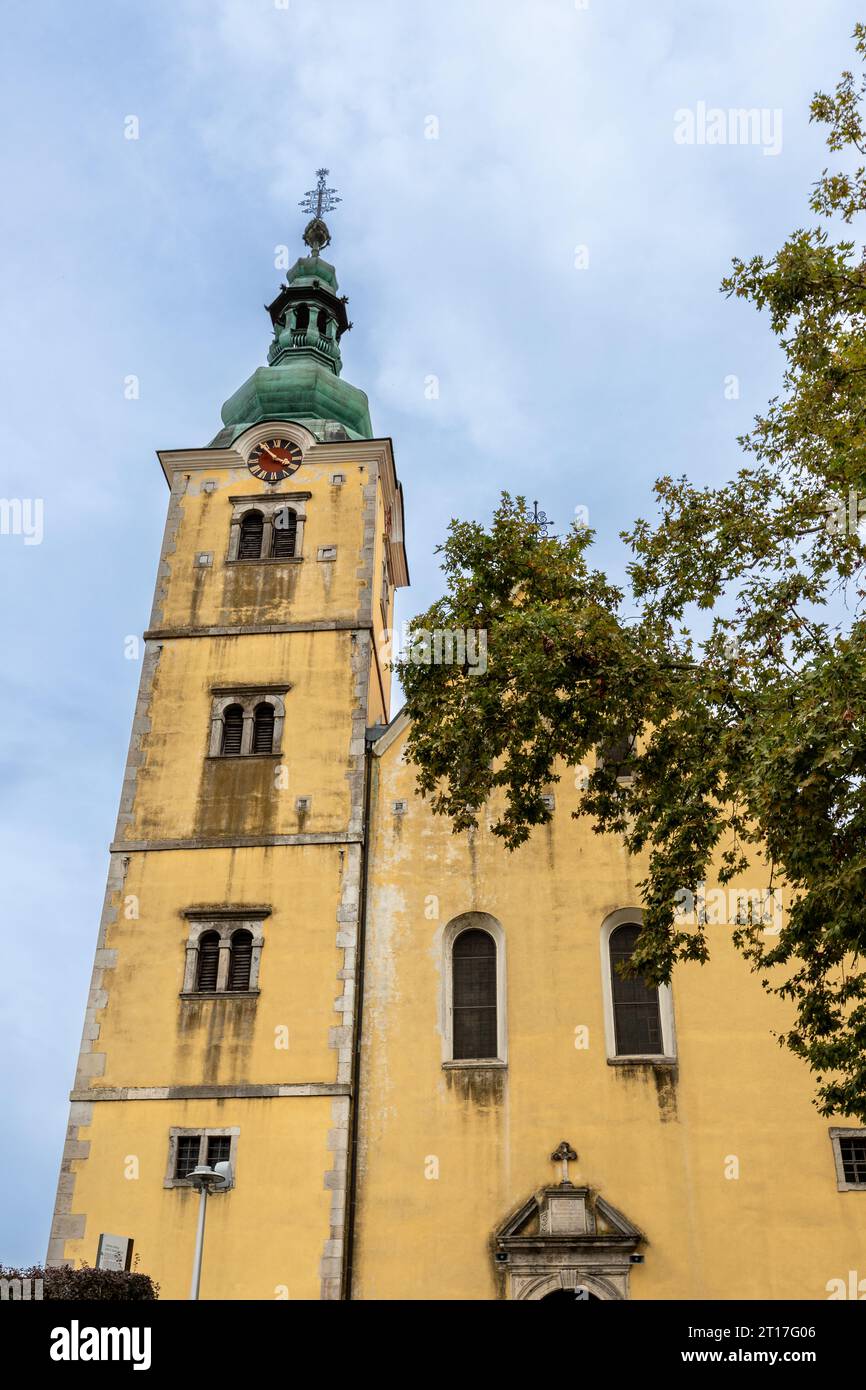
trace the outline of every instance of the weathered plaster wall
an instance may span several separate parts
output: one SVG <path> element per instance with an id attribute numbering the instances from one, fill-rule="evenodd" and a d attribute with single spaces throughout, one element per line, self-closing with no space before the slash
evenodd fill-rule
<path id="1" fill-rule="evenodd" d="M 557 786 L 555 820 L 510 856 L 483 823 L 475 835 L 456 835 L 414 795 L 414 774 L 402 761 L 400 737 L 376 761 L 365 994 L 359 1215 L 354 1296 L 366 1299 L 488 1299 L 504 1295 L 489 1251 L 493 1231 L 534 1191 L 559 1176 L 547 1158 L 563 1137 L 580 1153 L 571 1180 L 597 1189 L 647 1235 L 646 1262 L 632 1268 L 632 1298 L 823 1298 L 827 1281 L 862 1263 L 866 1218 L 862 1194 L 838 1194 L 827 1125 L 811 1105 L 810 1076 L 770 1035 L 785 1020 L 732 947 L 729 927 L 711 928 L 713 963 L 680 968 L 673 985 L 678 1067 L 609 1065 L 606 1054 L 599 936 L 606 915 L 637 904 L 644 866 L 570 814 L 578 795 L 569 775 Z M 450 919 L 469 910 L 490 913 L 502 924 L 506 944 L 508 1069 L 443 1069 L 443 932 Z M 729 1155 L 739 1158 L 739 1179 L 725 1178 Z M 575 1047 L 578 1027 L 588 1029 L 588 1047 Z M 408 799 L 408 813 L 395 817 L 392 802 Z"/>
<path id="2" fill-rule="evenodd" d="M 160 1282 L 160 1298 L 188 1298 L 199 1196 L 191 1189 L 164 1187 L 168 1127 L 239 1127 L 236 1185 L 230 1192 L 209 1198 L 201 1295 L 204 1299 L 318 1299 L 320 1290 L 319 1264 L 329 1221 L 330 1194 L 322 1180 L 330 1161 L 327 1144 L 334 1102 L 328 1096 L 299 1098 L 208 1101 L 136 1101 L 92 1103 L 89 1122 L 80 1127 L 80 1138 L 89 1148 L 88 1156 L 71 1161 L 76 1180 L 75 1202 L 87 1215 L 87 1232 L 82 1238 L 66 1241 L 66 1259 L 94 1262 L 99 1231 L 133 1234 L 140 1267 Z"/>
<path id="3" fill-rule="evenodd" d="M 163 1297 L 187 1297 L 197 1198 L 187 1189 L 164 1186 L 171 1127 L 238 1128 L 236 1187 L 209 1202 L 203 1298 L 338 1298 L 342 1263 L 361 866 L 365 749 L 371 691 L 376 690 L 375 720 L 387 715 L 373 639 L 374 549 L 384 522 L 378 445 L 318 447 L 296 431 L 307 452 L 299 472 L 274 490 L 252 477 L 232 451 L 188 450 L 171 473 L 170 505 L 62 1168 L 49 1256 L 53 1261 L 94 1262 L 100 1231 L 133 1235 L 140 1266 L 160 1281 Z M 264 912 L 258 995 L 182 998 L 190 909 Z M 306 492 L 303 558 L 293 562 L 226 562 L 235 497 Z M 209 756 L 214 689 L 285 689 L 285 717 L 279 754 L 225 759 Z M 337 548 L 333 560 L 318 559 L 324 546 Z M 309 810 L 298 810 L 297 797 L 312 798 Z"/>

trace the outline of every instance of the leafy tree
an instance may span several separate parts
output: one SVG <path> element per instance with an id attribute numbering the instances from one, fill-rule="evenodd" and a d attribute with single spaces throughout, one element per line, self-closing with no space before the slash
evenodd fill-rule
<path id="1" fill-rule="evenodd" d="M 15 1292 L 11 1292 L 11 1298 L 21 1297 L 30 1300 L 93 1301 L 97 1300 L 120 1301 L 154 1301 L 158 1299 L 160 1285 L 149 1276 L 139 1272 L 99 1269 L 87 1266 L 77 1269 L 69 1267 L 33 1266 L 25 1268 L 5 1267 L 0 1264 L 0 1279 L 11 1283 Z"/>
<path id="2" fill-rule="evenodd" d="M 503 497 L 490 528 L 454 520 L 442 552 L 447 594 L 411 624 L 411 630 L 486 629 L 488 670 L 419 660 L 416 646 L 396 663 L 412 720 L 407 749 L 434 810 L 464 831 L 496 788 L 505 798 L 494 831 L 512 851 L 549 817 L 541 795 L 563 770 L 592 766 L 594 749 L 625 733 L 636 740 L 625 779 L 610 758 L 592 768 L 577 814 L 592 817 L 596 831 L 619 834 L 632 854 L 646 853 L 649 870 L 641 885 L 646 920 L 633 966 L 652 982 L 668 981 L 677 961 L 709 959 L 706 923 L 676 912 L 681 889 L 695 893 L 717 863 L 722 884 L 746 870 L 762 874 L 767 892 L 784 892 L 783 926 L 776 936 L 764 931 L 760 912 L 743 913 L 734 940 L 768 991 L 790 1002 L 792 1023 L 779 1039 L 814 1071 L 819 1111 L 866 1118 L 866 705 L 865 545 L 857 527 L 866 509 L 866 271 L 851 239 L 830 240 L 866 210 L 866 78 L 844 72 L 833 95 L 816 94 L 810 117 L 828 127 L 827 143 L 841 168 L 825 169 L 809 200 L 818 225 L 794 232 L 774 257 L 735 261 L 722 290 L 766 310 L 786 358 L 783 388 L 741 443 L 746 460 L 734 479 L 715 489 L 664 476 L 656 482 L 657 520 L 640 520 L 623 537 L 631 549 L 629 601 L 588 563 L 593 533 L 576 525 L 563 537 L 546 537 L 521 498 Z M 866 64 L 866 26 L 853 33 L 859 64 Z M 703 609 L 703 637 L 692 634 Z"/>

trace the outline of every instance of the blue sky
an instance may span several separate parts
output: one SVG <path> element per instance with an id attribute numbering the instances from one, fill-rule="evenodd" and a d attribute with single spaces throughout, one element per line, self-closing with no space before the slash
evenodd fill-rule
<path id="1" fill-rule="evenodd" d="M 218 429 L 220 405 L 265 357 L 276 246 L 301 249 L 299 200 L 323 164 L 345 200 L 330 219 L 333 258 L 356 325 L 344 344 L 344 375 L 369 393 L 375 432 L 392 437 L 405 492 L 412 590 L 401 597 L 403 618 L 426 606 L 440 589 L 434 550 L 452 516 L 488 518 L 502 488 L 535 497 L 561 528 L 583 507 L 597 533 L 596 561 L 621 578 L 626 555 L 617 533 L 651 508 L 652 479 L 664 472 L 720 481 L 738 465 L 736 438 L 779 385 L 781 359 L 763 319 L 717 292 L 732 256 L 771 252 L 808 217 L 807 192 L 826 161 L 821 130 L 808 125 L 808 99 L 853 61 L 849 35 L 859 15 L 851 0 L 655 0 L 442 0 L 423 5 L 390 0 L 91 0 L 86 5 L 12 0 L 4 7 L 2 282 L 6 329 L 0 342 L 5 428 L 0 496 L 43 501 L 42 544 L 0 534 L 4 590 L 0 735 L 3 886 L 4 1178 L 0 1201 L 0 1263 L 43 1258 L 139 668 L 125 657 L 125 639 L 147 624 L 167 493 L 154 449 L 205 444 Z M 782 111 L 782 147 L 676 143 L 676 112 L 706 106 Z M 140 398 L 125 399 L 124 379 L 139 378 Z M 138 117 L 139 139 L 124 138 L 126 117 Z"/>

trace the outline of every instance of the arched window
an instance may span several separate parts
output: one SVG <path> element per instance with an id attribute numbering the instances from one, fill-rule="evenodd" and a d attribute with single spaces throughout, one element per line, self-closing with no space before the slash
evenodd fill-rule
<path id="1" fill-rule="evenodd" d="M 302 492 L 283 495 L 272 493 L 253 502 L 251 498 L 234 498 L 228 541 L 227 563 L 246 563 L 276 559 L 300 560 L 303 556 L 306 518 L 306 503 L 311 494 Z"/>
<path id="2" fill-rule="evenodd" d="M 261 559 L 264 524 L 264 518 L 262 513 L 256 510 L 245 512 L 241 520 L 238 553 L 238 559 Z"/>
<path id="3" fill-rule="evenodd" d="M 624 978 L 619 972 L 618 965 L 629 960 L 635 949 L 641 928 L 634 924 L 623 924 L 610 933 L 609 951 L 616 1054 L 622 1056 L 662 1055 L 664 1051 L 662 1027 L 658 988 L 648 986 L 640 976 Z"/>
<path id="4" fill-rule="evenodd" d="M 269 914 L 269 909 L 241 909 L 236 912 L 221 910 L 212 917 L 207 913 L 192 908 L 185 915 L 191 918 L 181 998 L 210 993 L 219 998 L 230 992 L 258 994 L 260 966 L 264 940 L 261 925 Z"/>
<path id="5" fill-rule="evenodd" d="M 294 328 L 296 332 L 306 332 L 309 324 L 310 310 L 307 304 L 302 303 L 295 309 L 295 317 Z"/>
<path id="6" fill-rule="evenodd" d="M 472 928 L 461 932 L 453 942 L 452 957 L 453 1059 L 496 1059 L 498 1054 L 496 942 L 486 931 Z"/>
<path id="7" fill-rule="evenodd" d="M 256 706 L 254 713 L 254 718 L 252 748 L 253 753 L 269 754 L 273 749 L 274 721 L 274 707 L 265 701 Z"/>
<path id="8" fill-rule="evenodd" d="M 250 985 L 253 939 L 252 935 L 248 930 L 240 929 L 232 933 L 231 944 L 228 989 L 232 991 L 248 990 Z"/>
<path id="9" fill-rule="evenodd" d="M 285 697 L 278 693 L 270 693 L 273 687 L 265 686 L 257 691 L 250 688 L 242 688 L 234 692 L 220 688 L 214 689 L 211 710 L 211 726 L 208 756 L 212 758 L 276 754 L 280 754 L 285 717 Z"/>
<path id="10" fill-rule="evenodd" d="M 297 528 L 297 514 L 293 509 L 284 506 L 276 511 L 273 518 L 272 543 L 272 556 L 286 558 L 294 557 L 296 548 Z"/>
<path id="11" fill-rule="evenodd" d="M 196 986 L 199 991 L 206 992 L 212 992 L 216 990 L 218 972 L 220 939 L 219 935 L 215 930 L 202 935 L 199 941 L 198 968 Z"/>
<path id="12" fill-rule="evenodd" d="M 223 729 L 221 753 L 225 755 L 240 754 L 243 729 L 243 707 L 239 704 L 232 704 L 225 709 L 223 717 Z"/>
<path id="13" fill-rule="evenodd" d="M 317 318 L 317 327 L 320 334 L 325 335 L 327 331 L 328 321 L 328 316 L 325 310 L 321 309 L 318 313 Z"/>

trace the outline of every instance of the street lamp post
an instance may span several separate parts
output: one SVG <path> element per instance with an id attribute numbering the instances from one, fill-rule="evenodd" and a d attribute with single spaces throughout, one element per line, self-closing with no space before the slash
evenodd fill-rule
<path id="1" fill-rule="evenodd" d="M 214 1191 L 225 1190 L 231 1186 L 232 1176 L 231 1164 L 227 1162 L 220 1162 L 212 1169 L 206 1164 L 200 1164 L 188 1175 L 192 1185 L 198 1189 L 200 1194 L 192 1277 L 189 1299 L 194 1301 L 199 1299 L 206 1213 L 208 1195 Z"/>

